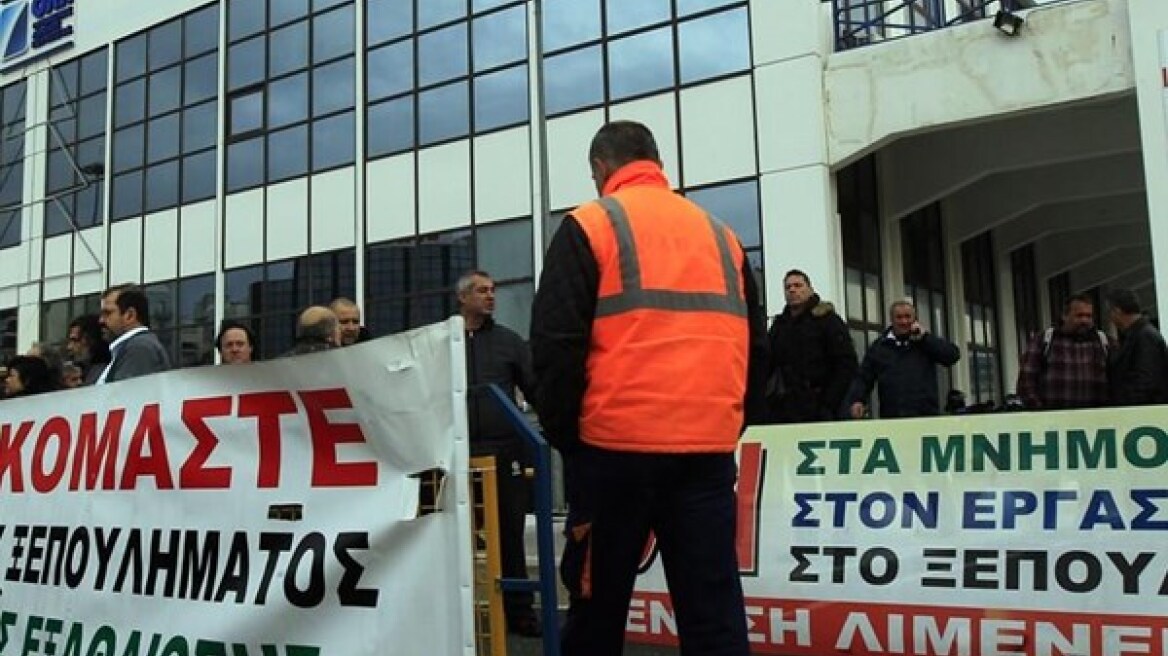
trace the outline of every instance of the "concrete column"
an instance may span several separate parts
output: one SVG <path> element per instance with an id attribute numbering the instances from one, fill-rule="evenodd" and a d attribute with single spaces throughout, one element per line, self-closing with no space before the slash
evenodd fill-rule
<path id="1" fill-rule="evenodd" d="M 995 259 L 996 293 L 999 319 L 998 326 L 999 358 L 1001 366 L 1003 383 L 1003 396 L 1014 392 L 1017 378 L 1020 351 L 1025 345 L 1019 346 L 1016 327 L 1015 300 L 1012 271 L 1012 262 L 1010 250 L 1000 245 L 994 240 Z"/>
<path id="2" fill-rule="evenodd" d="M 830 5 L 804 0 L 751 0 L 758 143 L 762 208 L 763 246 L 767 259 L 766 281 L 768 313 L 776 313 L 783 305 L 782 275 L 787 269 L 800 268 L 808 273 L 821 296 L 843 307 L 845 300 L 835 184 L 827 153 L 823 74 L 825 58 L 830 51 Z"/>
<path id="3" fill-rule="evenodd" d="M 968 345 L 969 341 L 969 328 L 965 314 L 964 276 L 961 253 L 961 242 L 952 240 L 947 222 L 942 222 L 942 236 L 946 251 L 946 294 L 948 301 L 948 313 L 950 329 L 950 340 L 960 348 L 961 358 L 952 368 L 952 387 L 970 394 L 970 369 Z M 942 216 L 947 214 L 949 202 L 942 202 Z"/>
<path id="4" fill-rule="evenodd" d="M 1129 0 L 1128 7 L 1131 34 L 1132 56 L 1141 131 L 1141 139 L 1154 269 L 1155 290 L 1168 289 L 1168 156 L 1168 37 L 1168 4 L 1160 0 Z"/>

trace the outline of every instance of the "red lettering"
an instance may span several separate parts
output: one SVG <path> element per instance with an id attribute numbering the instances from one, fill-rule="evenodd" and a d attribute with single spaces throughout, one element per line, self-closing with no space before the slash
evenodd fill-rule
<path id="1" fill-rule="evenodd" d="M 320 487 L 376 486 L 378 478 L 377 464 L 373 461 L 349 462 L 337 462 L 337 446 L 341 444 L 366 443 L 365 437 L 356 423 L 331 423 L 326 414 L 328 410 L 352 408 L 352 404 L 345 388 L 299 392 L 308 420 L 313 449 L 312 486 Z"/>
<path id="2" fill-rule="evenodd" d="M 81 416 L 75 445 L 69 489 L 74 491 L 79 489 L 83 469 L 85 476 L 84 490 L 96 489 L 98 477 L 101 476 L 101 489 L 108 490 L 114 489 L 114 478 L 119 438 L 125 415 L 125 409 L 118 408 L 111 411 L 101 432 L 100 442 L 97 437 L 97 413 L 86 413 Z"/>
<path id="3" fill-rule="evenodd" d="M 69 423 L 64 417 L 56 416 L 49 419 L 42 427 L 35 444 L 31 466 L 31 478 L 33 487 L 37 492 L 46 493 L 50 492 L 57 486 L 64 474 L 72 439 Z M 49 442 L 52 438 L 56 438 L 56 455 L 50 471 L 45 470 L 45 458 Z"/>
<path id="4" fill-rule="evenodd" d="M 12 435 L 12 424 L 3 424 L 0 428 L 0 479 L 9 474 L 10 469 L 11 487 L 12 492 L 23 492 L 23 463 L 21 457 L 23 445 L 34 425 L 34 421 L 26 421 L 19 426 L 15 435 Z"/>
<path id="5" fill-rule="evenodd" d="M 120 490 L 136 489 L 138 479 L 145 476 L 153 476 L 158 490 L 174 488 L 164 437 L 160 422 L 159 404 L 150 404 L 143 407 L 142 414 L 132 436 L 120 484 Z M 143 452 L 148 445 L 149 455 Z"/>
<path id="6" fill-rule="evenodd" d="M 737 486 L 737 530 L 736 535 L 737 557 L 740 573 L 753 575 L 757 573 L 758 563 L 758 550 L 760 514 L 763 474 L 765 470 L 765 451 L 761 443 L 753 442 L 741 443 L 739 455 L 739 476 Z"/>
<path id="7" fill-rule="evenodd" d="M 231 481 L 231 468 L 227 466 L 206 467 L 205 463 L 219 441 L 215 434 L 205 423 L 205 418 L 230 416 L 232 409 L 232 396 L 184 400 L 182 411 L 182 419 L 196 441 L 196 445 L 181 468 L 179 483 L 181 489 L 202 489 L 229 488 Z"/>
<path id="8" fill-rule="evenodd" d="M 281 439 L 280 416 L 299 412 L 294 399 L 289 392 L 265 392 L 240 395 L 238 417 L 253 417 L 257 419 L 258 459 L 257 486 L 261 488 L 272 488 L 278 486 L 280 477 Z"/>

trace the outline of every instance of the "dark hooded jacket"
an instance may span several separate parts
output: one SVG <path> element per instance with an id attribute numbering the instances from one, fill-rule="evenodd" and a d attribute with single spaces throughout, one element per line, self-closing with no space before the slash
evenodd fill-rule
<path id="1" fill-rule="evenodd" d="M 529 402 L 534 401 L 536 391 L 530 351 L 526 343 L 517 333 L 487 317 L 480 328 L 466 333 L 466 356 L 469 388 L 467 395 L 469 431 L 472 442 L 518 440 L 517 434 L 496 399 L 490 393 L 488 386 L 493 383 L 498 385 L 508 397 L 514 399 L 517 386 Z"/>
<path id="2" fill-rule="evenodd" d="M 806 304 L 806 309 L 796 315 L 788 305 L 775 319 L 768 333 L 772 359 L 768 381 L 768 419 L 776 424 L 831 420 L 841 417 L 845 395 L 858 370 L 857 356 L 847 327 L 831 303 L 822 301 L 818 295 L 813 295 Z"/>
<path id="3" fill-rule="evenodd" d="M 953 343 L 926 332 L 917 339 L 896 336 L 892 328 L 888 327 L 880 337 L 871 344 L 866 353 L 857 376 L 849 392 L 847 403 L 866 402 L 873 386 L 877 387 L 879 402 L 879 417 L 884 418 L 897 418 L 939 415 L 941 411 L 938 394 L 937 365 L 951 366 L 960 359 L 960 351 Z"/>
<path id="4" fill-rule="evenodd" d="M 1119 406 L 1146 405 L 1168 403 L 1168 349 L 1162 336 L 1146 317 L 1141 317 L 1119 334 L 1118 346 L 1110 355 L 1107 370 L 1112 404 Z"/>

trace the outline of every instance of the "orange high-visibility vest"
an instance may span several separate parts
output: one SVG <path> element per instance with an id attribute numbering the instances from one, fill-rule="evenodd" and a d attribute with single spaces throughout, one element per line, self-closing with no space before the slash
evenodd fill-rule
<path id="1" fill-rule="evenodd" d="M 733 232 L 694 204 L 662 186 L 627 186 L 610 195 L 579 207 L 571 213 L 587 236 L 599 269 L 599 293 L 586 368 L 588 382 L 581 408 L 580 435 L 582 441 L 603 448 L 621 451 L 686 453 L 734 451 L 743 423 L 743 403 L 747 372 L 749 332 L 742 276 L 744 254 Z"/>

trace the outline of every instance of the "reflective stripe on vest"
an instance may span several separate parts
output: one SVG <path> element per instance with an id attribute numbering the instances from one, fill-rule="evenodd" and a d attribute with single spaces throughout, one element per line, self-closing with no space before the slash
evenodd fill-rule
<path id="1" fill-rule="evenodd" d="M 726 294 L 667 290 L 647 290 L 643 288 L 637 250 L 627 213 L 615 198 L 603 197 L 598 201 L 605 211 L 614 231 L 621 273 L 621 294 L 598 298 L 596 317 L 605 317 L 639 309 L 720 312 L 739 317 L 747 317 L 746 304 L 739 291 L 738 274 L 726 235 L 726 227 L 707 213 L 705 217 L 713 233 L 722 263 Z"/>

